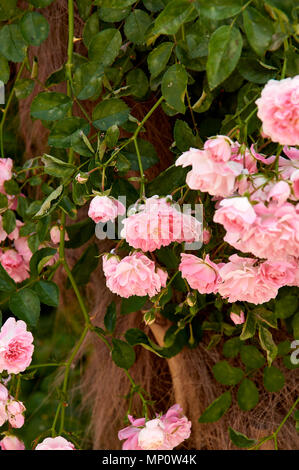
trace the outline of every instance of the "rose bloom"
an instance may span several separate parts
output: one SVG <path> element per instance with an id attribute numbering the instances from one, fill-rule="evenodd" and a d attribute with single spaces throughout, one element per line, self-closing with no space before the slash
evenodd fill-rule
<path id="1" fill-rule="evenodd" d="M 27 265 L 27 269 L 29 270 L 29 263 L 33 254 L 30 249 L 28 243 L 28 239 L 25 237 L 21 237 L 14 241 L 15 250 L 16 249 L 18 253 L 22 256 L 24 260 Z"/>
<path id="2" fill-rule="evenodd" d="M 245 316 L 243 311 L 241 311 L 239 315 L 235 313 L 231 312 L 230 317 L 234 324 L 237 325 L 243 324 L 245 321 Z"/>
<path id="3" fill-rule="evenodd" d="M 105 255 L 103 258 L 103 268 L 106 279 L 107 286 L 112 292 L 117 294 L 122 297 L 127 298 L 134 295 L 139 296 L 144 296 L 148 295 L 152 297 L 160 292 L 161 288 L 166 286 L 167 272 L 155 267 L 155 263 L 140 252 L 136 252 L 131 255 L 127 256 L 121 260 L 115 256 L 109 256 Z"/>
<path id="4" fill-rule="evenodd" d="M 13 163 L 12 159 L 8 158 L 0 158 L 0 192 L 4 192 L 4 182 L 10 180 L 12 177 L 12 171 Z"/>
<path id="5" fill-rule="evenodd" d="M 250 203 L 247 197 L 233 197 L 235 198 L 223 199 L 219 205 L 219 209 L 215 213 L 213 221 L 217 223 L 221 223 L 227 231 L 236 232 L 240 232 L 246 229 L 253 224 L 256 218 L 256 215 L 253 207 Z"/>
<path id="6" fill-rule="evenodd" d="M 277 142 L 281 144 L 290 145 L 298 145 L 299 141 L 299 75 L 292 78 L 287 78 L 280 81 L 271 80 L 267 83 L 262 91 L 261 96 L 256 102 L 258 109 L 258 116 L 261 120 L 263 124 L 263 132 L 269 136 L 273 142 Z"/>
<path id="7" fill-rule="evenodd" d="M 25 450 L 25 446 L 24 443 L 15 436 L 11 435 L 6 435 L 0 442 L 1 451 L 2 450 Z"/>
<path id="8" fill-rule="evenodd" d="M 260 276 L 259 267 L 254 266 L 257 260 L 249 258 L 245 258 L 239 257 L 236 253 L 229 258 L 230 262 L 221 267 L 219 271 L 221 281 L 218 286 L 218 291 L 221 296 L 228 299 L 228 301 L 232 303 L 238 301 L 246 301 L 255 304 L 261 304 L 275 298 L 278 292 L 278 288 L 268 283 Z"/>
<path id="9" fill-rule="evenodd" d="M 145 251 L 153 251 L 169 244 L 175 241 L 180 243 L 184 241 L 189 242 L 199 241 L 201 233 L 201 224 L 191 214 L 182 213 L 178 210 L 165 198 L 160 198 L 153 196 L 145 201 L 145 204 L 140 208 L 140 212 L 131 215 L 123 220 L 124 227 L 121 234 L 132 247 Z"/>
<path id="10" fill-rule="evenodd" d="M 13 400 L 8 401 L 6 405 L 6 409 L 9 423 L 14 428 L 21 428 L 24 424 L 24 417 L 23 413 L 24 413 L 26 409 L 22 402 L 17 401 L 12 399 Z"/>
<path id="11" fill-rule="evenodd" d="M 119 431 L 118 436 L 119 440 L 125 440 L 122 446 L 122 450 L 171 450 L 183 442 L 184 440 L 189 438 L 191 431 L 191 422 L 183 415 L 183 411 L 180 405 L 176 404 L 169 409 L 166 414 L 159 416 L 152 420 L 146 422 L 145 418 L 134 419 L 130 414 L 128 417 L 131 423 L 131 425 Z"/>
<path id="12" fill-rule="evenodd" d="M 17 374 L 24 371 L 29 366 L 31 362 L 34 349 L 33 343 L 33 337 L 31 333 L 27 331 L 26 323 L 21 320 L 16 321 L 13 317 L 9 317 L 3 325 L 0 331 L 0 373 L 6 370 L 8 374 L 12 373 Z"/>
<path id="13" fill-rule="evenodd" d="M 2 266 L 13 280 L 18 283 L 23 281 L 30 276 L 27 270 L 28 266 L 25 262 L 22 256 L 13 249 L 6 250 L 8 251 L 0 253 L 0 262 Z"/>
<path id="14" fill-rule="evenodd" d="M 181 262 L 178 269 L 182 272 L 182 277 L 186 279 L 192 289 L 196 289 L 202 294 L 209 293 L 213 293 L 217 292 L 217 286 L 220 280 L 219 275 L 219 267 L 209 259 L 209 255 L 208 254 L 204 260 L 193 255 L 189 254 L 181 253 Z"/>
<path id="15" fill-rule="evenodd" d="M 53 244 L 55 244 L 55 245 L 60 243 L 60 230 L 58 226 L 56 225 L 52 227 L 50 231 L 50 237 Z M 65 235 L 64 237 L 65 241 L 69 241 L 69 238 L 67 233 L 65 231 Z"/>
<path id="16" fill-rule="evenodd" d="M 36 446 L 35 450 L 75 450 L 73 443 L 72 443 L 61 436 L 58 436 L 54 438 L 48 438 L 44 439 L 41 443 Z"/>
<path id="17" fill-rule="evenodd" d="M 230 160 L 232 151 L 231 152 L 231 147 L 232 141 L 225 136 L 218 136 L 207 140 L 204 145 L 204 149 L 207 150 L 211 158 L 216 162 L 226 162 Z"/>
<path id="18" fill-rule="evenodd" d="M 88 216 L 96 223 L 105 223 L 108 221 L 112 221 L 119 215 L 125 215 L 125 208 L 123 204 L 115 199 L 110 197 L 104 196 L 95 196 L 92 200 L 89 207 Z"/>
<path id="19" fill-rule="evenodd" d="M 268 283 L 278 288 L 287 285 L 291 285 L 295 282 L 296 274 L 298 264 L 294 261 L 277 261 L 267 261 L 261 264 L 259 272 L 261 276 L 265 283 Z"/>
<path id="20" fill-rule="evenodd" d="M 211 195 L 225 197 L 230 195 L 234 192 L 236 181 L 236 177 L 242 173 L 243 169 L 243 165 L 240 163 L 235 161 L 221 162 L 216 162 L 210 155 L 209 151 L 190 148 L 190 150 L 182 154 L 176 161 L 176 166 L 192 166 L 192 170 L 187 175 L 186 181 L 190 189 L 199 190 L 203 192 L 207 192 Z"/>
<path id="21" fill-rule="evenodd" d="M 19 229 L 23 224 L 21 221 L 17 220 L 15 229 L 9 234 L 6 233 L 3 227 L 2 218 L 2 216 L 0 216 L 0 242 L 4 241 L 7 237 L 11 240 L 14 240 L 18 238 L 19 236 Z"/>

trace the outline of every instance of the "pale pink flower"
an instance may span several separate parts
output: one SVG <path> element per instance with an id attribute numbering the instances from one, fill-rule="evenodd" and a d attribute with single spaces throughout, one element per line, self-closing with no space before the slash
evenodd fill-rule
<path id="1" fill-rule="evenodd" d="M 25 322 L 21 320 L 16 321 L 13 317 L 9 317 L 3 325 L 0 331 L 0 374 L 4 369 L 9 373 L 17 374 L 24 371 L 31 363 L 34 347 L 32 343 L 33 341 L 33 337 L 31 333 L 27 331 L 27 327 Z"/>
<path id="2" fill-rule="evenodd" d="M 234 198 L 224 199 L 220 202 L 219 207 L 216 211 L 214 217 L 214 222 L 221 223 L 228 232 L 241 232 L 247 229 L 252 225 L 256 218 L 256 215 L 253 207 L 250 203 L 247 197 L 232 197 Z"/>
<path id="3" fill-rule="evenodd" d="M 289 184 L 285 181 L 279 181 L 271 188 L 268 194 L 268 200 L 272 200 L 276 202 L 280 207 L 290 196 L 291 192 Z"/>
<path id="4" fill-rule="evenodd" d="M 61 436 L 58 436 L 54 438 L 48 438 L 44 439 L 41 443 L 36 446 L 35 450 L 52 450 L 56 451 L 61 450 L 75 450 L 75 446 L 72 443 Z"/>
<path id="5" fill-rule="evenodd" d="M 139 208 L 139 212 L 131 215 L 122 221 L 124 226 L 121 234 L 132 247 L 146 251 L 153 251 L 174 242 L 190 242 L 199 241 L 201 233 L 201 224 L 197 219 L 189 214 L 180 212 L 165 198 L 160 198 L 153 196 L 145 201 L 145 204 Z"/>
<path id="6" fill-rule="evenodd" d="M 5 402 L 8 400 L 8 394 L 9 396 L 7 388 L 2 384 L 0 382 L 0 401 Z"/>
<path id="7" fill-rule="evenodd" d="M 24 413 L 26 409 L 22 402 L 17 401 L 13 399 L 9 401 L 8 401 L 6 405 L 6 409 L 9 423 L 14 428 L 20 428 L 24 425 L 24 421 L 25 421 L 23 413 Z"/>
<path id="8" fill-rule="evenodd" d="M 25 450 L 25 446 L 23 442 L 15 436 L 8 434 L 0 441 L 0 444 L 1 450 Z"/>
<path id="9" fill-rule="evenodd" d="M 187 175 L 186 182 L 191 189 L 207 192 L 211 195 L 225 197 L 230 195 L 234 192 L 236 181 L 236 177 L 242 173 L 243 169 L 243 165 L 240 163 L 235 161 L 221 162 L 215 162 L 210 156 L 209 151 L 191 148 L 189 151 L 183 153 L 176 161 L 176 166 L 181 166 L 185 167 L 191 165 L 192 169 Z"/>
<path id="10" fill-rule="evenodd" d="M 284 146 L 283 150 L 286 155 L 292 160 L 299 160 L 299 149 L 292 147 Z"/>
<path id="11" fill-rule="evenodd" d="M 271 80 L 267 83 L 262 91 L 261 96 L 256 102 L 258 109 L 258 116 L 261 120 L 263 125 L 263 131 L 270 137 L 273 142 L 278 142 L 285 145 L 299 145 L 299 75 L 292 78 L 287 78 L 280 81 Z"/>
<path id="12" fill-rule="evenodd" d="M 209 243 L 211 238 L 211 234 L 210 230 L 206 229 L 204 229 L 203 232 L 203 242 L 204 244 L 208 244 Z"/>
<path id="13" fill-rule="evenodd" d="M 145 418 L 139 418 L 135 419 L 130 415 L 127 416 L 131 424 L 125 428 L 121 429 L 118 433 L 118 440 L 125 440 L 122 446 L 122 450 L 142 450 L 138 443 L 138 437 L 140 432 L 144 427 L 146 422 Z"/>
<path id="14" fill-rule="evenodd" d="M 31 259 L 32 255 L 32 252 L 29 247 L 28 243 L 28 239 L 25 237 L 21 237 L 17 239 L 16 239 L 14 243 L 15 248 L 17 251 L 23 258 L 29 269 L 29 263 Z"/>
<path id="15" fill-rule="evenodd" d="M 221 296 L 228 299 L 229 302 L 244 301 L 256 304 L 261 304 L 270 300 L 271 299 L 276 297 L 278 290 L 278 288 L 265 282 L 259 273 L 259 267 L 255 265 L 257 260 L 249 258 L 245 258 L 239 257 L 236 253 L 229 258 L 230 262 L 221 267 L 219 271 L 221 281 L 218 286 L 218 291 Z"/>
<path id="16" fill-rule="evenodd" d="M 2 266 L 7 272 L 12 279 L 16 282 L 21 282 L 30 277 L 28 270 L 28 266 L 25 262 L 22 256 L 13 249 L 10 249 L 0 254 L 0 262 Z"/>
<path id="17" fill-rule="evenodd" d="M 4 401 L 0 401 L 0 428 L 8 419 L 8 417 L 6 409 L 6 402 Z"/>
<path id="18" fill-rule="evenodd" d="M 230 317 L 234 324 L 239 325 L 243 324 L 245 321 L 245 316 L 243 311 L 240 311 L 240 314 L 238 314 L 231 312 Z"/>
<path id="19" fill-rule="evenodd" d="M 0 192 L 4 192 L 4 182 L 10 180 L 12 177 L 12 171 L 13 163 L 12 159 L 8 158 L 0 158 Z"/>
<path id="20" fill-rule="evenodd" d="M 56 224 L 55 226 L 51 227 L 50 232 L 50 237 L 53 244 L 55 244 L 55 245 L 60 243 L 60 233 L 61 233 L 59 228 Z M 67 233 L 66 231 L 64 237 L 65 241 L 69 241 L 69 238 Z"/>
<path id="21" fill-rule="evenodd" d="M 196 289 L 202 294 L 209 293 L 213 293 L 217 292 L 217 286 L 220 280 L 219 275 L 219 267 L 209 259 L 209 255 L 202 259 L 190 254 L 181 253 L 181 262 L 178 269 L 182 272 L 182 277 L 186 279 L 192 289 Z"/>
<path id="22" fill-rule="evenodd" d="M 253 155 L 251 151 L 247 148 L 243 149 L 243 145 L 241 148 L 241 146 L 238 142 L 234 142 L 231 149 L 232 152 L 231 157 L 231 161 L 234 161 L 242 164 L 245 170 L 250 174 L 256 173 L 257 171 L 257 167 L 256 160 Z M 246 174 L 246 171 L 243 172 Z"/>
<path id="23" fill-rule="evenodd" d="M 170 450 L 174 448 L 190 437 L 192 424 L 184 414 L 182 409 L 179 404 L 175 404 L 168 410 L 166 414 L 161 417 L 161 420 L 164 426 L 164 431 L 166 435 L 166 439 L 164 445 L 165 450 Z"/>
<path id="24" fill-rule="evenodd" d="M 138 443 L 139 447 L 143 450 L 154 450 L 159 449 L 164 445 L 166 435 L 165 435 L 163 422 L 159 418 L 155 418 L 157 419 L 150 420 L 146 422 L 144 427 L 140 431 L 138 437 Z"/>
<path id="25" fill-rule="evenodd" d="M 211 158 L 216 162 L 226 162 L 230 160 L 231 156 L 231 146 L 232 142 L 225 136 L 216 136 L 218 137 L 208 139 L 205 143 L 204 145 L 204 149 L 207 150 Z"/>
<path id="26" fill-rule="evenodd" d="M 109 256 L 105 255 L 103 258 L 103 268 L 106 279 L 107 286 L 112 292 L 117 294 L 122 297 L 127 298 L 134 295 L 139 296 L 144 296 L 148 295 L 152 297 L 158 293 L 162 288 L 166 286 L 167 273 L 160 268 L 156 269 L 155 263 L 148 258 L 141 252 L 137 252 L 127 256 L 121 260 L 115 256 Z"/>
<path id="27" fill-rule="evenodd" d="M 264 282 L 272 285 L 275 287 L 279 288 L 286 285 L 291 285 L 295 282 L 296 272 L 298 268 L 298 264 L 293 261 L 270 261 L 268 260 L 263 263 L 260 266 L 259 272 Z"/>
<path id="28" fill-rule="evenodd" d="M 123 204 L 115 199 L 110 197 L 104 196 L 95 196 L 92 200 L 89 207 L 88 216 L 96 223 L 105 223 L 108 221 L 112 221 L 119 215 L 125 215 L 125 208 Z"/>

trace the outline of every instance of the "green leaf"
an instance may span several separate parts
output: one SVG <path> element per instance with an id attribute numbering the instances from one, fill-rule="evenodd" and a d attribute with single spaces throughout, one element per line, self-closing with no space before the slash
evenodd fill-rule
<path id="1" fill-rule="evenodd" d="M 70 240 L 66 242 L 66 248 L 77 248 L 81 246 L 89 240 L 95 233 L 95 229 L 94 222 L 89 218 L 86 219 L 66 227 L 66 230 Z"/>
<path id="2" fill-rule="evenodd" d="M 147 296 L 143 297 L 135 296 L 131 296 L 131 297 L 122 299 L 121 308 L 121 315 L 126 315 L 130 313 L 139 311 L 145 304 L 147 300 Z"/>
<path id="3" fill-rule="evenodd" d="M 132 346 L 131 346 L 127 343 L 121 340 L 113 338 L 112 341 L 113 346 L 112 355 L 112 359 L 118 367 L 128 370 L 134 364 L 135 360 L 135 352 Z"/>
<path id="4" fill-rule="evenodd" d="M 106 133 L 105 138 L 105 143 L 107 144 L 108 148 L 114 148 L 116 145 L 118 141 L 120 134 L 120 132 L 118 126 L 114 125 L 110 127 L 109 127 Z"/>
<path id="5" fill-rule="evenodd" d="M 249 311 L 246 317 L 246 320 L 241 333 L 240 338 L 243 341 L 250 338 L 254 336 L 256 329 L 256 318 L 254 314 L 250 311 Z"/>
<path id="6" fill-rule="evenodd" d="M 35 46 L 39 46 L 48 36 L 49 32 L 49 24 L 45 17 L 36 11 L 26 12 L 20 21 L 20 25 L 21 31 L 26 42 L 30 44 Z"/>
<path id="7" fill-rule="evenodd" d="M 141 157 L 143 168 L 145 170 L 153 166 L 158 163 L 159 159 L 156 151 L 153 145 L 148 141 L 141 139 L 137 139 L 137 142 Z M 124 149 L 122 153 L 128 159 L 131 164 L 131 169 L 135 171 L 139 170 L 138 160 L 135 146 L 133 142 L 130 142 Z"/>
<path id="8" fill-rule="evenodd" d="M 262 348 L 267 352 L 267 356 L 268 364 L 271 365 L 277 354 L 277 347 L 274 342 L 272 336 L 272 335 L 268 329 L 260 325 L 259 330 L 259 337 Z"/>
<path id="9" fill-rule="evenodd" d="M 251 345 L 243 345 L 240 352 L 241 354 L 241 359 L 244 364 L 245 365 L 250 368 L 254 369 L 262 367 L 265 363 L 265 361 L 266 361 L 264 357 L 256 347 Z"/>
<path id="10" fill-rule="evenodd" d="M 249 439 L 248 437 L 241 433 L 240 432 L 236 431 L 230 427 L 229 428 L 229 436 L 234 445 L 235 445 L 240 448 L 249 448 L 255 445 L 256 443 L 256 441 L 252 439 Z"/>
<path id="11" fill-rule="evenodd" d="M 105 22 L 112 23 L 121 21 L 125 18 L 127 17 L 130 12 L 131 11 L 129 7 L 113 8 L 115 7 L 103 7 L 99 8 L 98 13 L 100 19 Z"/>
<path id="12" fill-rule="evenodd" d="M 16 195 L 20 193 L 20 191 L 18 183 L 13 179 L 9 180 L 4 182 L 4 187 L 6 194 L 11 195 Z"/>
<path id="13" fill-rule="evenodd" d="M 200 147 L 201 143 L 200 139 L 194 135 L 191 129 L 187 123 L 181 120 L 177 119 L 175 123 L 174 130 L 174 137 L 176 146 L 179 150 L 183 152 L 187 150 L 191 147 L 196 148 Z"/>
<path id="14" fill-rule="evenodd" d="M 115 302 L 111 302 L 108 307 L 104 318 L 104 323 L 105 327 L 108 332 L 113 333 L 115 329 L 116 323 L 116 315 L 117 317 L 116 311 L 116 307 Z"/>
<path id="15" fill-rule="evenodd" d="M 81 100 L 85 100 L 91 98 L 97 97 L 100 93 L 102 89 L 102 84 L 104 69 L 102 65 L 95 62 L 88 62 L 83 64 L 76 68 L 74 74 L 73 79 L 74 91 L 77 98 Z"/>
<path id="16" fill-rule="evenodd" d="M 20 79 L 16 82 L 15 87 L 15 92 L 17 99 L 24 99 L 30 95 L 34 89 L 35 83 L 33 80 L 29 79 Z"/>
<path id="17" fill-rule="evenodd" d="M 296 313 L 292 319 L 292 325 L 294 337 L 295 339 L 299 339 L 299 312 L 297 313 Z"/>
<path id="18" fill-rule="evenodd" d="M 76 0 L 77 5 L 80 17 L 84 20 L 86 20 L 88 17 L 91 11 L 93 0 Z"/>
<path id="19" fill-rule="evenodd" d="M 72 164 L 63 161 L 45 153 L 41 159 L 44 165 L 44 172 L 47 174 L 54 176 L 58 178 L 62 178 L 64 182 L 65 181 L 68 180 L 74 172 L 75 168 Z"/>
<path id="20" fill-rule="evenodd" d="M 95 0 L 95 2 L 94 2 L 96 5 L 100 5 L 107 8 L 109 7 L 114 8 L 122 8 L 127 7 L 133 4 L 134 3 L 136 3 L 136 0 Z"/>
<path id="21" fill-rule="evenodd" d="M 8 81 L 10 76 L 10 70 L 8 62 L 6 58 L 1 55 L 0 56 L 0 79 L 5 85 Z"/>
<path id="22" fill-rule="evenodd" d="M 211 36 L 209 44 L 209 51 L 207 65 L 206 67 L 207 71 L 208 82 L 211 90 L 215 88 L 223 82 L 234 70 L 239 60 L 241 54 L 243 41 L 239 30 L 235 27 L 231 27 L 227 25 L 222 25 Z"/>
<path id="23" fill-rule="evenodd" d="M 265 367 L 264 369 L 264 373 L 263 377 L 264 387 L 270 392 L 279 392 L 283 387 L 285 383 L 285 378 L 283 373 L 277 368 L 273 366 L 269 367 Z"/>
<path id="24" fill-rule="evenodd" d="M 9 235 L 9 234 L 13 232 L 13 231 L 16 227 L 16 217 L 14 211 L 10 210 L 6 210 L 2 216 L 2 223 L 4 231 Z"/>
<path id="25" fill-rule="evenodd" d="M 92 117 L 93 121 L 93 125 L 97 128 L 101 130 L 108 130 L 113 124 L 118 126 L 124 123 L 128 120 L 130 109 L 124 101 L 120 99 L 113 98 L 111 99 L 102 101 L 97 105 L 93 111 L 93 115 Z"/>
<path id="26" fill-rule="evenodd" d="M 84 132 L 87 136 L 91 128 L 84 118 L 74 117 L 67 117 L 55 123 L 52 128 L 48 141 L 49 145 L 59 148 L 68 148 L 72 147 L 73 143 L 81 139 L 80 133 Z M 59 160 L 55 159 L 56 161 L 55 166 Z M 71 164 L 70 167 L 74 168 Z"/>
<path id="27" fill-rule="evenodd" d="M 275 70 L 268 69 L 263 66 L 259 61 L 254 58 L 246 57 L 241 57 L 241 58 L 238 64 L 238 70 L 241 75 L 247 80 L 254 83 L 261 84 L 265 83 L 271 79 L 275 78 L 276 74 Z"/>
<path id="28" fill-rule="evenodd" d="M 242 8 L 243 4 L 242 0 L 214 0 L 210 1 L 202 0 L 196 0 L 195 5 L 200 15 L 205 18 L 211 21 L 216 20 L 222 20 L 234 16 L 240 12 Z"/>
<path id="29" fill-rule="evenodd" d="M 6 292 L 6 293 L 15 291 L 16 289 L 16 285 L 15 281 L 11 278 L 1 264 L 0 265 L 0 291 L 2 292 Z"/>
<path id="30" fill-rule="evenodd" d="M 163 349 L 165 350 L 166 348 L 163 348 L 157 345 L 142 331 L 137 328 L 133 328 L 126 331 L 125 337 L 128 342 L 131 346 L 140 345 L 144 348 L 152 352 L 158 356 L 159 357 L 167 357 L 162 353 Z"/>
<path id="31" fill-rule="evenodd" d="M 232 358 L 237 356 L 239 354 L 242 344 L 243 344 L 239 337 L 235 337 L 228 340 L 224 343 L 223 350 L 223 355 L 228 358 Z"/>
<path id="32" fill-rule="evenodd" d="M 17 6 L 17 0 L 1 0 L 0 9 L 0 21 L 5 21 L 9 19 L 16 14 Z"/>
<path id="33" fill-rule="evenodd" d="M 174 44 L 171 42 L 164 42 L 150 52 L 147 59 L 148 65 L 149 70 L 152 78 L 157 77 L 165 68 L 170 58 Z"/>
<path id="34" fill-rule="evenodd" d="M 184 101 L 187 88 L 188 77 L 184 65 L 176 64 L 168 68 L 168 69 L 163 76 L 161 86 L 162 94 L 168 104 L 172 107 L 177 111 L 181 113 L 185 113 L 185 108 Z"/>
<path id="35" fill-rule="evenodd" d="M 57 250 L 53 248 L 47 247 L 48 248 L 43 248 L 35 252 L 30 261 L 30 270 L 31 274 L 33 277 L 37 277 L 46 263 L 56 254 Z"/>
<path id="36" fill-rule="evenodd" d="M 63 185 L 60 185 L 47 197 L 36 214 L 35 213 L 34 218 L 40 218 L 49 215 L 57 206 L 61 201 L 63 197 L 64 187 Z"/>
<path id="37" fill-rule="evenodd" d="M 42 92 L 35 97 L 31 105 L 31 116 L 37 119 L 40 119 L 46 121 L 53 121 L 62 119 L 66 114 L 72 106 L 72 102 L 70 98 L 66 95 L 62 93 L 50 92 Z"/>
<path id="38" fill-rule="evenodd" d="M 298 296 L 293 294 L 289 294 L 275 300 L 275 313 L 277 317 L 278 318 L 285 319 L 291 316 L 295 313 L 298 308 L 299 304 Z"/>
<path id="39" fill-rule="evenodd" d="M 237 395 L 238 403 L 239 407 L 244 411 L 248 411 L 252 409 L 256 406 L 259 401 L 259 393 L 257 388 L 255 384 L 250 380 L 246 378 L 242 381 L 242 382 L 238 389 Z"/>
<path id="40" fill-rule="evenodd" d="M 88 283 L 91 275 L 98 265 L 98 254 L 99 254 L 97 245 L 93 244 L 89 245 L 75 265 L 72 270 L 72 273 L 77 284 L 78 285 L 84 285 Z"/>
<path id="41" fill-rule="evenodd" d="M 232 367 L 227 361 L 220 361 L 214 365 L 213 368 L 213 373 L 217 381 L 224 385 L 235 385 L 240 382 L 243 377 L 244 373 L 241 369 L 236 367 Z"/>
<path id="42" fill-rule="evenodd" d="M 135 9 L 126 19 L 124 27 L 124 31 L 126 36 L 128 40 L 136 44 L 141 44 L 145 43 L 145 38 L 146 32 L 148 28 L 151 23 L 151 19 L 149 15 L 145 12 L 143 10 Z"/>
<path id="43" fill-rule="evenodd" d="M 17 292 L 11 296 L 9 303 L 9 307 L 13 314 L 19 319 L 24 321 L 30 325 L 28 326 L 36 327 L 40 314 L 40 301 L 38 295 L 31 289 L 26 288 Z"/>
<path id="44" fill-rule="evenodd" d="M 194 8 L 192 4 L 190 4 L 189 0 L 171 0 L 166 6 L 156 19 L 154 25 L 153 29 L 151 32 L 151 36 L 157 36 L 161 34 L 172 35 L 176 34 L 181 26 L 190 18 L 193 12 Z"/>
<path id="45" fill-rule="evenodd" d="M 92 39 L 89 45 L 89 57 L 92 61 L 97 63 L 105 67 L 111 65 L 114 61 L 118 55 L 122 42 L 121 34 L 118 30 L 113 28 L 109 28 L 102 31 L 95 35 Z"/>
<path id="46" fill-rule="evenodd" d="M 218 421 L 225 413 L 230 407 L 231 406 L 232 398 L 231 393 L 232 392 L 228 391 L 221 395 L 214 401 L 209 405 L 199 419 L 199 423 L 206 423 Z"/>
<path id="47" fill-rule="evenodd" d="M 149 11 L 154 12 L 158 11 L 164 8 L 167 3 L 168 0 L 143 0 L 143 3 L 144 5 Z"/>
<path id="48" fill-rule="evenodd" d="M 29 0 L 29 4 L 30 3 L 36 7 L 39 8 L 43 8 L 50 5 L 54 0 Z"/>
<path id="49" fill-rule="evenodd" d="M 248 41 L 253 50 L 259 55 L 263 56 L 268 48 L 271 42 L 272 36 L 274 32 L 273 26 L 271 21 L 257 10 L 249 6 L 244 10 L 243 15 L 243 21 L 244 27 Z"/>
<path id="50" fill-rule="evenodd" d="M 27 46 L 25 42 L 19 26 L 18 24 L 11 24 L 3 26 L 0 30 L 0 53 L 10 61 L 15 62 L 21 62 L 25 59 L 26 51 Z"/>
<path id="51" fill-rule="evenodd" d="M 138 99 L 142 99 L 147 93 L 149 85 L 147 77 L 143 70 L 139 68 L 138 68 L 131 70 L 128 74 L 126 78 L 126 83 L 129 88 L 130 94 Z"/>
<path id="52" fill-rule="evenodd" d="M 177 188 L 185 184 L 186 179 L 186 175 L 189 170 L 188 168 L 177 167 L 173 165 L 163 172 L 159 174 L 160 175 L 148 184 L 146 192 L 148 197 L 155 195 L 163 195 L 165 196 L 169 194 Z"/>
<path id="53" fill-rule="evenodd" d="M 34 286 L 34 290 L 37 294 L 40 300 L 40 302 L 46 305 L 54 307 L 58 307 L 59 301 L 59 288 L 54 282 L 41 280 L 37 282 Z"/>
<path id="54" fill-rule="evenodd" d="M 97 12 L 95 12 L 88 18 L 85 24 L 83 31 L 83 41 L 84 45 L 88 48 L 92 40 L 99 32 L 99 17 Z"/>

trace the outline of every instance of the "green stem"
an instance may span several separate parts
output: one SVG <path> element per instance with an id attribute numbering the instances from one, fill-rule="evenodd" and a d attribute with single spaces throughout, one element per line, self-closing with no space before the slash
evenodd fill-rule
<path id="1" fill-rule="evenodd" d="M 71 284 L 75 293 L 82 312 L 85 320 L 86 325 L 90 327 L 91 324 L 89 316 L 82 297 L 80 293 L 79 289 L 68 265 L 66 261 L 64 259 L 63 261 L 63 265 Z"/>
<path id="2" fill-rule="evenodd" d="M 139 148 L 136 137 L 133 140 L 136 151 L 138 162 L 140 174 L 141 181 L 140 182 L 140 198 L 144 197 L 145 193 L 144 174 L 144 172 L 141 157 L 140 153 Z"/>

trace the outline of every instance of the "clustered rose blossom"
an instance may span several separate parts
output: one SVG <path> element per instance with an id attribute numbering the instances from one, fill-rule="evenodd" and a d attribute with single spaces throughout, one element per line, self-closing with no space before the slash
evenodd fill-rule
<path id="1" fill-rule="evenodd" d="M 24 423 L 24 417 L 23 413 L 24 413 L 26 409 L 22 402 L 16 400 L 11 396 L 9 395 L 8 391 L 4 385 L 0 383 L 0 426 L 2 426 L 7 420 L 12 428 L 21 428 Z"/>
<path id="2" fill-rule="evenodd" d="M 182 277 L 186 279 L 192 289 L 197 289 L 201 294 L 217 292 L 217 286 L 220 280 L 219 275 L 219 266 L 210 260 L 208 255 L 203 259 L 197 257 L 193 255 L 183 253 L 181 256 L 181 262 L 178 269 L 182 272 Z"/>
<path id="3" fill-rule="evenodd" d="M 161 288 L 166 286 L 167 274 L 165 271 L 160 268 L 156 268 L 155 263 L 152 261 L 141 252 L 136 252 L 120 260 L 117 256 L 111 255 L 105 255 L 103 258 L 103 268 L 106 279 L 107 286 L 112 292 L 117 294 L 122 297 L 127 298 L 134 295 L 139 296 L 144 296 L 148 295 L 152 297 L 160 292 Z"/>
<path id="4" fill-rule="evenodd" d="M 58 436 L 54 438 L 47 438 L 45 439 L 40 443 L 36 446 L 35 450 L 52 450 L 56 451 L 61 450 L 75 450 L 75 446 L 72 443 L 61 436 Z"/>
<path id="5" fill-rule="evenodd" d="M 34 349 L 33 343 L 33 336 L 27 329 L 26 323 L 21 320 L 16 321 L 13 317 L 9 317 L 0 330 L 0 373 L 5 370 L 9 374 L 17 374 L 24 371 L 29 366 L 31 362 Z"/>
<path id="6" fill-rule="evenodd" d="M 299 145 L 299 75 L 292 78 L 287 78 L 281 81 L 271 80 L 267 83 L 262 92 L 260 97 L 256 102 L 258 109 L 258 116 L 261 120 L 263 125 L 263 132 L 274 142 L 286 145 Z"/>
<path id="7" fill-rule="evenodd" d="M 25 450 L 25 446 L 23 442 L 15 436 L 14 435 L 6 434 L 4 438 L 0 441 L 0 444 L 1 450 Z"/>
<path id="8" fill-rule="evenodd" d="M 28 264 L 24 260 L 24 259 L 20 253 L 13 249 L 9 249 L 3 252 L 0 249 L 0 262 L 2 266 L 13 280 L 18 283 L 21 282 L 30 277 L 28 270 L 29 268 Z"/>
<path id="9" fill-rule="evenodd" d="M 125 440 L 122 446 L 122 450 L 172 450 L 184 441 L 184 440 L 189 438 L 191 431 L 191 422 L 183 415 L 183 411 L 179 404 L 175 404 L 163 416 L 158 416 L 154 419 L 148 421 L 144 418 L 135 419 L 131 416 L 128 417 L 131 423 L 131 425 L 119 431 L 118 436 L 119 440 Z"/>
<path id="10" fill-rule="evenodd" d="M 105 223 L 109 221 L 113 221 L 119 215 L 125 215 L 125 208 L 123 204 L 117 200 L 111 197 L 103 196 L 95 196 L 92 200 L 89 207 L 88 216 L 96 223 Z"/>
<path id="11" fill-rule="evenodd" d="M 13 163 L 12 159 L 8 158 L 0 158 L 0 192 L 5 193 L 4 186 L 5 181 L 9 181 L 12 177 L 12 171 Z"/>
<path id="12" fill-rule="evenodd" d="M 136 249 L 140 249 L 145 252 L 148 251 L 153 251 L 174 242 L 194 242 L 200 240 L 201 232 L 201 223 L 194 217 L 189 214 L 183 213 L 176 209 L 172 203 L 166 198 L 160 198 L 154 196 L 145 200 L 145 204 L 141 206 L 139 212 L 131 215 L 122 221 L 124 226 L 121 235 L 130 245 Z"/>

